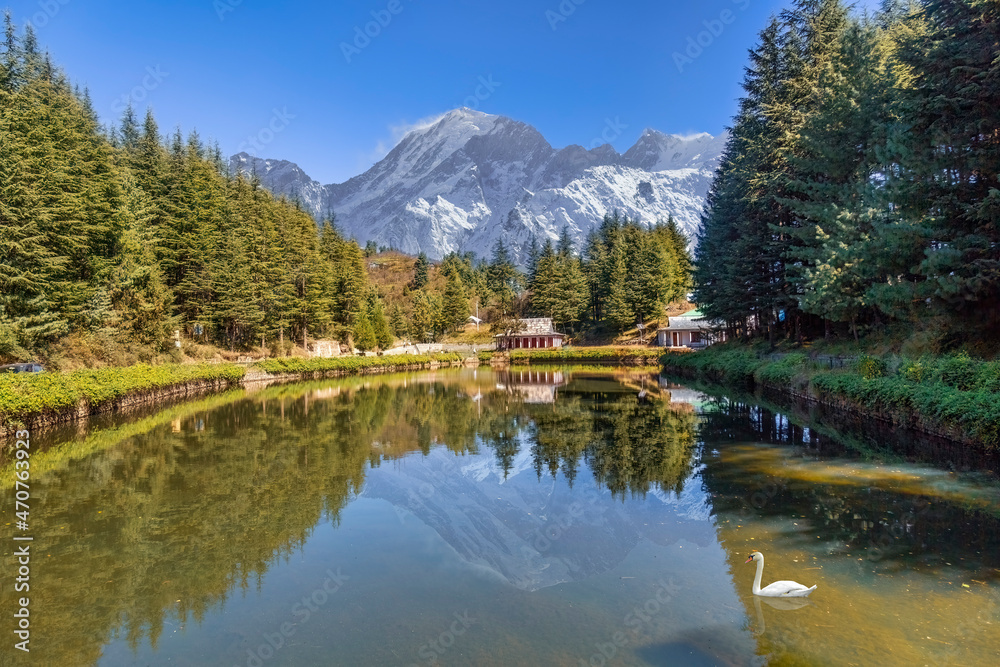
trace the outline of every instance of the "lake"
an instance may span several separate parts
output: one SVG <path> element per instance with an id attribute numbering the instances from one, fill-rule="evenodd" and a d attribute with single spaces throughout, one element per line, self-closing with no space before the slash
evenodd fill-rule
<path id="1" fill-rule="evenodd" d="M 33 436 L 31 467 L 31 653 L 12 650 L 14 542 L 4 539 L 4 665 L 639 665 L 988 665 L 1000 662 L 1000 485 L 992 461 L 957 465 L 878 453 L 915 450 L 906 434 L 878 435 L 874 449 L 745 397 L 708 394 L 672 384 L 652 371 L 583 368 L 495 371 L 486 368 L 358 377 L 233 392 Z M 772 600 L 751 595 L 755 566 L 743 563 L 752 549 L 766 554 L 763 583 L 786 578 L 819 587 L 807 600 Z M 4 516 L 14 521 L 13 470 L 7 461 L 2 476 Z"/>

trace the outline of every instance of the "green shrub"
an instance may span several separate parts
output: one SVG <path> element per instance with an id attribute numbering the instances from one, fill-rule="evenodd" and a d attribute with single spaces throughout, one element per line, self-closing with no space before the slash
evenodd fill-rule
<path id="1" fill-rule="evenodd" d="M 927 363 L 923 359 L 904 362 L 899 371 L 899 375 L 906 380 L 910 382 L 919 383 L 930 377 L 930 369 Z"/>
<path id="2" fill-rule="evenodd" d="M 659 359 L 665 368 L 691 372 L 711 380 L 747 384 L 752 383 L 757 370 L 766 363 L 757 357 L 755 353 L 744 348 L 719 345 L 701 351 L 683 354 L 668 353 Z"/>
<path id="3" fill-rule="evenodd" d="M 976 385 L 978 389 L 995 394 L 1000 394 L 1000 363 L 999 361 L 981 363 L 978 370 L 976 380 Z"/>
<path id="4" fill-rule="evenodd" d="M 960 390 L 967 391 L 974 389 L 977 383 L 978 368 L 979 364 L 970 358 L 966 352 L 944 356 L 939 365 L 939 376 L 942 383 Z"/>
<path id="5" fill-rule="evenodd" d="M 754 383 L 777 387 L 806 387 L 821 396 L 854 404 L 866 412 L 887 415 L 902 423 L 920 422 L 946 431 L 952 429 L 961 433 L 964 437 L 988 450 L 1000 448 L 1000 362 L 984 362 L 971 359 L 965 353 L 939 359 L 895 360 L 896 372 L 889 374 L 889 365 L 884 359 L 867 355 L 862 357 L 851 370 L 811 370 L 806 356 L 796 353 L 787 355 L 775 361 L 763 360 L 746 348 L 726 345 L 712 348 L 682 357 L 664 357 L 662 361 L 667 370 L 689 371 L 697 376 L 731 385 L 741 382 Z"/>
<path id="6" fill-rule="evenodd" d="M 857 361 L 857 371 L 860 376 L 867 380 L 871 380 L 886 376 L 887 368 L 885 361 L 879 358 L 865 355 Z"/>
<path id="7" fill-rule="evenodd" d="M 763 364 L 754 372 L 754 379 L 759 383 L 771 386 L 788 386 L 792 385 L 794 378 L 806 370 L 807 356 L 802 353 L 790 353 L 776 361 Z"/>

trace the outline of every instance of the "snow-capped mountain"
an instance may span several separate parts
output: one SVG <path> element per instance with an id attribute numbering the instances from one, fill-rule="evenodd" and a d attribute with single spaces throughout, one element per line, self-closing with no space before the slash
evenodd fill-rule
<path id="1" fill-rule="evenodd" d="M 701 484 L 688 483 L 679 494 L 654 490 L 649 498 L 612 501 L 609 490 L 598 488 L 590 478 L 580 478 L 573 489 L 563 479 L 540 481 L 535 471 L 529 444 L 524 445 L 506 473 L 499 467 L 491 451 L 459 457 L 442 447 L 369 470 L 362 496 L 390 502 L 401 523 L 420 522 L 433 530 L 469 565 L 494 575 L 521 590 L 533 591 L 571 581 L 580 581 L 615 569 L 642 542 L 666 546 L 683 541 L 707 548 L 716 542 L 710 502 Z"/>
<path id="2" fill-rule="evenodd" d="M 231 169 L 256 174 L 271 191 L 298 199 L 318 220 L 334 211 L 340 229 L 364 243 L 369 240 L 413 254 L 422 251 L 435 260 L 452 251 L 473 251 L 485 258 L 500 237 L 520 260 L 533 233 L 542 242 L 547 238 L 556 239 L 565 225 L 579 244 L 608 211 L 616 210 L 649 225 L 672 215 L 693 240 L 701 210 L 727 137 L 702 134 L 684 138 L 647 129 L 634 146 L 622 156 L 608 144 L 589 150 L 577 145 L 555 150 L 535 128 L 519 121 L 462 108 L 451 111 L 432 124 L 408 133 L 385 157 L 366 172 L 343 183 L 324 186 L 309 178 L 297 165 L 283 160 L 259 159 L 242 152 L 231 158 Z"/>

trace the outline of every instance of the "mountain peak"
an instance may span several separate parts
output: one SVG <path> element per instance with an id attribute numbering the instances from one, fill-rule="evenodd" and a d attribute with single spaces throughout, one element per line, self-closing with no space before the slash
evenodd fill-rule
<path id="1" fill-rule="evenodd" d="M 452 127 L 458 125 L 490 125 L 503 118 L 503 117 L 479 111 L 466 107 L 460 107 L 449 111 L 441 116 L 438 121 L 432 124 L 432 127 Z"/>
<path id="2" fill-rule="evenodd" d="M 716 137 L 706 132 L 686 134 L 679 134 L 675 133 L 667 134 L 652 128 L 646 128 L 637 143 L 643 142 L 647 143 L 651 141 L 669 145 L 684 144 L 701 144 L 713 141 Z"/>
<path id="3" fill-rule="evenodd" d="M 292 163 L 236 154 L 230 164 L 242 171 L 254 171 L 271 191 L 293 197 L 317 217 L 334 212 L 343 231 L 363 243 L 370 240 L 414 255 L 421 251 L 436 260 L 451 252 L 473 251 L 484 257 L 501 237 L 520 261 L 532 237 L 555 240 L 565 228 L 579 244 L 608 211 L 617 210 L 647 225 L 672 216 L 692 239 L 696 233 L 705 196 L 725 142 L 725 135 L 667 135 L 649 127 L 624 156 L 607 144 L 589 150 L 574 144 L 556 151 L 533 126 L 517 120 L 461 106 L 412 126 L 388 154 L 368 170 L 344 183 L 323 186 L 311 180 Z"/>
<path id="4" fill-rule="evenodd" d="M 445 114 L 445 117 L 470 117 L 474 118 L 495 117 L 493 115 L 464 106 L 453 109 Z"/>
<path id="5" fill-rule="evenodd" d="M 453 147 L 457 144 L 462 144 L 473 136 L 490 132 L 503 118 L 499 116 L 483 113 L 464 106 L 447 112 L 428 124 L 416 127 L 407 132 L 397 146 L 399 147 L 419 136 L 445 137 L 449 146 Z"/>
<path id="6" fill-rule="evenodd" d="M 705 132 L 687 135 L 673 134 L 666 134 L 653 129 L 647 128 L 633 147 L 628 150 L 623 157 L 626 164 L 654 172 L 693 168 L 708 168 L 713 171 L 728 135 L 722 134 L 717 137 Z"/>

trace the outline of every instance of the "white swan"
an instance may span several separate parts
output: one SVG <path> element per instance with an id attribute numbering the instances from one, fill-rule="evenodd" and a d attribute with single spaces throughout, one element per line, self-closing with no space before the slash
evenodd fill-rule
<path id="1" fill-rule="evenodd" d="M 752 551 L 745 562 L 746 564 L 756 560 L 757 568 L 752 591 L 754 595 L 766 597 L 805 597 L 809 595 L 816 589 L 816 584 L 810 588 L 793 581 L 776 581 L 762 589 L 760 586 L 764 562 L 763 554 L 758 551 Z"/>

